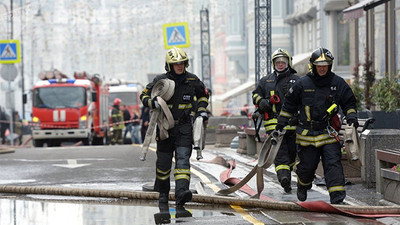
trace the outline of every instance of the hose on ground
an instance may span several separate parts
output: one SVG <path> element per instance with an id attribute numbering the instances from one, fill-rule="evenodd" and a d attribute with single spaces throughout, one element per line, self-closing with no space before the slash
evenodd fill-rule
<path id="1" fill-rule="evenodd" d="M 134 199 L 151 200 L 158 200 L 159 195 L 158 192 L 128 191 L 92 189 L 59 187 L 39 186 L 22 186 L 0 185 L 0 193 L 29 194 L 56 195 L 88 197 L 121 198 Z M 293 202 L 272 201 L 268 201 L 257 199 L 245 199 L 237 197 L 231 197 L 211 195 L 202 195 L 194 194 L 191 202 L 210 204 L 235 205 L 245 207 L 256 207 L 274 210 L 297 211 L 306 211 L 308 210 Z M 339 205 L 334 205 L 337 209 L 357 214 L 369 214 L 373 215 L 386 214 L 400 215 L 400 206 L 361 206 Z M 175 200 L 175 195 L 171 193 L 168 198 L 173 201 Z"/>

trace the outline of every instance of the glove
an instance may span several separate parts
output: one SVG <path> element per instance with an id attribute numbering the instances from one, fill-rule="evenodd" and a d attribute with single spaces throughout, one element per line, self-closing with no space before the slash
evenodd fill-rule
<path id="1" fill-rule="evenodd" d="M 257 120 L 260 116 L 260 114 L 257 110 L 256 112 L 254 112 L 251 116 L 253 120 Z"/>
<path id="2" fill-rule="evenodd" d="M 296 114 L 294 114 L 289 120 L 288 124 L 291 126 L 297 126 L 298 124 L 298 115 Z"/>
<path id="3" fill-rule="evenodd" d="M 264 113 L 272 110 L 270 103 L 267 99 L 261 99 L 258 104 L 259 109 L 263 112 L 264 112 Z"/>
<path id="4" fill-rule="evenodd" d="M 275 132 L 276 131 L 282 132 L 284 127 L 284 125 L 278 123 L 275 128 Z"/>
<path id="5" fill-rule="evenodd" d="M 202 113 L 197 113 L 196 119 L 199 115 L 200 116 L 203 118 L 203 122 L 209 121 L 208 120 L 208 114 L 205 112 L 200 112 Z"/>
<path id="6" fill-rule="evenodd" d="M 348 120 L 347 118 L 347 123 L 349 126 L 353 126 L 357 129 L 359 126 L 358 120 L 355 118 L 349 118 Z"/>
<path id="7" fill-rule="evenodd" d="M 153 110 L 154 109 L 159 109 L 160 107 L 160 106 L 157 100 L 157 96 L 153 98 L 151 102 Z"/>

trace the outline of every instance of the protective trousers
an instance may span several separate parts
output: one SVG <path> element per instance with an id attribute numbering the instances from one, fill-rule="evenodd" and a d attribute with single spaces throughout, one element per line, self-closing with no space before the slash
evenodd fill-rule
<path id="1" fill-rule="evenodd" d="M 170 175 L 172 164 L 172 159 L 175 151 L 175 167 L 174 171 L 175 183 L 175 196 L 179 197 L 184 191 L 189 190 L 190 178 L 190 159 L 192 151 L 191 147 L 184 147 L 180 146 L 176 147 L 170 143 L 169 139 L 162 141 L 158 141 L 157 148 L 156 173 L 156 179 L 154 189 L 160 193 L 164 193 L 168 194 L 170 190 Z"/>
<path id="2" fill-rule="evenodd" d="M 123 144 L 122 129 L 114 129 L 112 135 L 111 143 L 114 144 Z"/>
<path id="3" fill-rule="evenodd" d="M 291 172 L 295 163 L 296 157 L 297 148 L 296 147 L 296 135 L 294 131 L 287 131 L 285 134 L 278 152 L 274 161 L 276 171 L 279 182 L 281 182 L 281 181 L 283 177 L 287 177 L 290 182 L 291 178 Z"/>
<path id="4" fill-rule="evenodd" d="M 341 158 L 342 154 L 341 152 L 339 143 L 334 143 L 332 144 L 327 144 L 317 148 L 313 146 L 299 146 L 298 155 L 300 162 L 296 167 L 296 173 L 298 177 L 298 188 L 310 189 L 315 173 L 321 158 L 323 168 L 326 185 L 330 196 L 330 203 L 335 204 L 341 203 L 344 199 L 346 195 L 344 188 L 345 181 L 343 169 L 341 162 Z"/>

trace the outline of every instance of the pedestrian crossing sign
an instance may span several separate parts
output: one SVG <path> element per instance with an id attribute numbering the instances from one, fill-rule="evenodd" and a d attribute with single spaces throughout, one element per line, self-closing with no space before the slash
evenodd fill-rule
<path id="1" fill-rule="evenodd" d="M 0 63 L 18 63 L 21 61 L 20 52 L 20 45 L 19 40 L 0 40 Z"/>
<path id="2" fill-rule="evenodd" d="M 173 23 L 165 24 L 163 25 L 163 29 L 165 48 L 169 49 L 173 47 L 178 47 L 185 48 L 190 46 L 189 36 L 188 23 L 186 22 L 182 22 L 178 23 Z"/>

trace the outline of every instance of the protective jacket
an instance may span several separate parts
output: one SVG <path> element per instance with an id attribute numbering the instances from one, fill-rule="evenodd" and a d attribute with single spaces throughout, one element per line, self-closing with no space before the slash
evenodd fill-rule
<path id="1" fill-rule="evenodd" d="M 343 79 L 329 70 L 325 76 L 315 75 L 311 72 L 297 81 L 288 92 L 287 98 L 282 108 L 278 121 L 277 129 L 285 126 L 293 113 L 300 109 L 299 119 L 299 123 L 296 129 L 296 143 L 299 145 L 298 150 L 298 157 L 300 162 L 296 167 L 298 194 L 310 189 L 315 176 L 315 171 L 321 159 L 322 162 L 327 189 L 330 195 L 330 200 L 332 204 L 337 204 L 343 201 L 346 195 L 344 187 L 345 181 L 341 159 L 341 154 L 340 145 L 332 133 L 333 129 L 330 125 L 330 119 L 337 111 L 329 111 L 337 105 L 340 106 L 348 121 L 351 118 L 356 119 L 356 99 L 350 87 Z"/>
<path id="2" fill-rule="evenodd" d="M 167 194 L 170 190 L 170 175 L 172 163 L 172 159 L 175 151 L 175 157 L 176 161 L 174 173 L 175 179 L 175 193 L 179 202 L 180 197 L 185 191 L 189 190 L 190 178 L 190 164 L 189 160 L 192 152 L 193 136 L 193 126 L 192 121 L 194 116 L 198 116 L 201 112 L 206 112 L 206 108 L 208 104 L 208 98 L 207 91 L 203 83 L 199 80 L 197 76 L 191 73 L 187 72 L 181 75 L 177 75 L 169 72 L 156 76 L 152 82 L 147 85 L 140 96 L 143 105 L 152 108 L 152 103 L 151 94 L 153 86 L 161 79 L 172 79 L 175 83 L 175 88 L 173 96 L 166 102 L 175 120 L 175 126 L 168 131 L 169 137 L 164 140 L 157 139 L 157 150 L 156 173 L 155 190 Z M 157 137 L 159 137 L 159 130 L 157 127 Z"/>
<path id="3" fill-rule="evenodd" d="M 312 72 L 310 72 L 295 83 L 289 91 L 284 105 L 280 113 L 279 123 L 282 127 L 287 124 L 293 113 L 297 112 L 300 105 L 299 124 L 296 129 L 297 137 L 296 143 L 305 146 L 311 145 L 317 147 L 327 144 L 336 142 L 336 139 L 328 134 L 327 129 L 332 129 L 329 127 L 329 119 L 334 115 L 327 115 L 327 110 L 334 104 L 340 106 L 347 119 L 352 118 L 357 118 L 356 112 L 356 99 L 351 89 L 344 79 L 330 71 L 324 76 L 314 76 Z"/>
<path id="4" fill-rule="evenodd" d="M 272 132 L 275 128 L 277 124 L 277 118 L 285 99 L 286 94 L 291 87 L 299 78 L 296 74 L 296 71 L 289 66 L 286 71 L 282 73 L 274 72 L 262 78 L 258 84 L 257 88 L 253 92 L 253 103 L 257 106 L 262 99 L 270 100 L 271 110 L 267 112 L 260 112 L 264 113 L 264 123 L 265 131 L 268 133 Z M 296 127 L 290 125 L 296 125 L 292 123 L 284 128 L 289 131 L 287 131 L 274 161 L 275 169 L 279 181 L 286 192 L 290 191 L 291 172 L 295 163 L 296 157 L 295 133 L 294 131 Z M 274 95 L 279 96 L 280 102 L 276 104 L 272 104 L 270 98 Z M 294 117 L 292 121 L 296 120 Z"/>
<path id="5" fill-rule="evenodd" d="M 192 115 L 194 116 L 196 112 L 206 112 L 206 108 L 208 104 L 208 100 L 206 90 L 204 85 L 197 76 L 186 71 L 184 75 L 173 75 L 169 73 L 162 74 L 156 77 L 153 82 L 149 83 L 143 91 L 140 97 L 143 104 L 145 106 L 152 108 L 151 99 L 151 92 L 152 88 L 157 81 L 161 79 L 170 79 L 175 81 L 175 92 L 173 96 L 167 103 L 175 120 Z"/>
<path id="6" fill-rule="evenodd" d="M 290 88 L 299 78 L 296 74 L 297 72 L 293 69 L 289 67 L 287 71 L 279 74 L 275 71 L 264 77 L 260 80 L 258 84 L 256 89 L 252 92 L 253 94 L 252 96 L 254 105 L 258 105 L 261 100 L 264 99 L 270 100 L 271 96 L 278 95 L 280 99 L 280 102 L 276 104 L 272 104 L 270 101 L 271 110 L 266 112 L 260 112 L 263 113 L 267 113 L 269 118 L 264 118 L 264 123 L 265 131 L 268 133 L 272 132 L 275 128 L 277 123 L 277 118 L 278 116 L 284 101 L 285 101 L 285 96 Z M 295 130 L 295 126 L 289 126 L 284 129 L 291 130 Z"/>
<path id="7" fill-rule="evenodd" d="M 113 125 L 113 129 L 117 130 L 121 130 L 125 127 L 123 122 L 124 120 L 123 114 L 119 108 L 119 106 L 115 105 L 114 105 L 112 110 L 111 113 L 111 117 Z"/>

